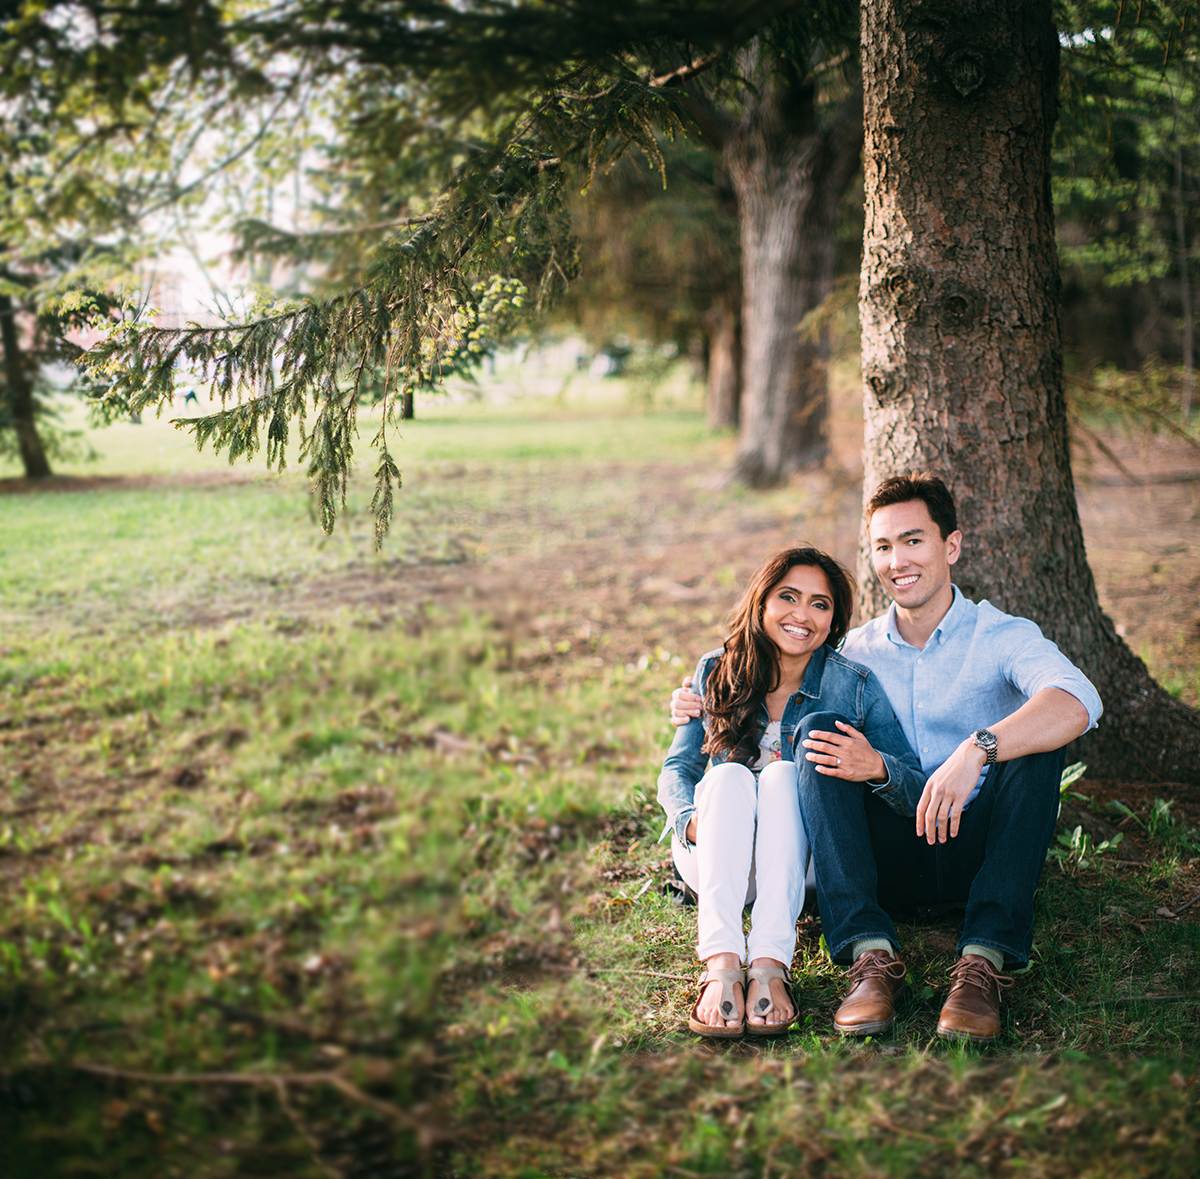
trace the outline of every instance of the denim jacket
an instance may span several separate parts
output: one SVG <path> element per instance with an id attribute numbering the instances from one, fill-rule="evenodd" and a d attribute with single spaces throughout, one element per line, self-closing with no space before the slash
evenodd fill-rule
<path id="1" fill-rule="evenodd" d="M 902 814 L 912 815 L 927 778 L 906 739 L 877 677 L 868 669 L 849 660 L 825 644 L 811 655 L 799 692 L 791 694 L 785 706 L 781 726 L 781 749 L 784 760 L 795 761 L 794 741 L 803 717 L 816 711 L 838 713 L 863 734 L 881 756 L 888 774 L 886 782 L 870 785 L 873 792 Z M 686 845 L 686 828 L 695 811 L 694 789 L 708 767 L 709 758 L 703 749 L 706 736 L 706 718 L 677 727 L 658 779 L 657 798 L 668 816 L 662 839 L 671 831 Z M 707 678 L 724 648 L 702 655 L 693 678 L 693 690 L 703 697 Z M 761 730 L 765 730 L 770 718 L 765 703 L 760 707 Z M 721 753 L 713 761 L 725 761 L 726 755 Z"/>

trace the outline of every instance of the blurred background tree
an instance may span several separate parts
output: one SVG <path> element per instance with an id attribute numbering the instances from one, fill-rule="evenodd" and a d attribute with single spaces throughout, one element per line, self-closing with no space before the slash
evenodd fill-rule
<path id="1" fill-rule="evenodd" d="M 374 333 L 349 330 L 356 312 L 327 317 L 294 310 L 248 330 L 235 350 L 247 375 L 266 376 L 258 362 L 271 332 L 285 369 L 324 399 L 306 455 L 326 492 L 342 481 L 339 445 L 353 436 L 346 394 L 325 377 L 393 372 L 402 411 L 414 392 L 479 358 L 482 349 L 467 347 L 480 315 L 472 290 L 492 274 L 524 282 L 532 305 L 542 310 L 575 270 L 560 198 L 565 175 L 639 148 L 660 168 L 658 138 L 697 135 L 718 155 L 738 199 L 744 273 L 742 335 L 746 353 L 739 472 L 747 482 L 769 484 L 824 455 L 826 345 L 820 330 L 802 338 L 794 328 L 829 290 L 838 199 L 856 169 L 859 125 L 853 51 L 856 23 L 854 5 L 827 0 L 817 5 L 758 5 L 741 14 L 690 4 L 637 5 L 619 22 L 600 4 L 482 9 L 448 5 L 350 6 L 332 23 L 323 9 L 254 10 L 226 22 L 222 42 L 193 68 L 221 67 L 234 46 L 254 45 L 301 78 L 333 88 L 329 165 L 331 223 L 306 234 L 285 233 L 261 220 L 241 226 L 248 254 L 319 261 L 326 296 L 401 283 L 400 270 L 382 264 L 373 247 L 423 274 L 403 299 L 394 285 Z M 196 428 L 217 444 L 253 450 L 248 432 L 273 422 L 277 437 L 300 404 L 274 402 L 269 413 L 235 412 Z M 128 36 L 150 9 L 136 7 L 96 17 L 111 37 Z M 732 309 L 718 307 L 718 369 L 738 344 Z M 189 338 L 189 363 L 229 353 L 227 337 Z M 384 503 L 393 466 L 381 434 L 380 503 Z M 165 399 L 169 373 L 154 365 L 153 398 Z M 440 207 L 435 194 L 448 172 L 455 176 Z M 293 371 L 287 362 L 302 352 L 306 363 Z M 435 303 L 442 339 L 427 314 Z M 432 266 L 453 280 L 434 280 Z M 323 493 L 328 520 L 333 500 Z"/>
<path id="2" fill-rule="evenodd" d="M 1055 13 L 1063 46 L 1060 115 L 1054 143 L 1053 187 L 1063 279 L 1064 343 L 1077 369 L 1085 374 L 1096 365 L 1133 373 L 1154 370 L 1147 380 L 1076 384 L 1076 394 L 1096 409 L 1115 400 L 1106 391 L 1123 390 L 1125 415 L 1140 402 L 1155 413 L 1167 365 L 1184 422 L 1190 417 L 1194 381 L 1194 246 L 1200 226 L 1200 98 L 1194 5 L 1177 2 L 1137 5 L 1136 10 L 1117 4 L 1079 4 L 1057 3 Z"/>
<path id="3" fill-rule="evenodd" d="M 594 349 L 603 349 L 619 337 L 642 338 L 688 357 L 707 384 L 707 419 L 713 429 L 737 427 L 741 385 L 741 270 L 735 193 L 712 155 L 690 139 L 663 140 L 664 170 L 650 169 L 641 160 L 625 158 L 593 178 L 587 189 L 570 202 L 571 225 L 579 244 L 580 276 L 568 289 L 557 313 L 568 326 L 575 326 Z"/>
<path id="4" fill-rule="evenodd" d="M 37 479 L 51 475 L 50 459 L 70 451 L 72 439 L 57 423 L 55 394 L 99 395 L 106 385 L 77 366 L 86 332 L 119 317 L 125 293 L 144 285 L 147 269 L 167 248 L 171 234 L 166 212 L 201 203 L 212 177 L 264 138 L 291 89 L 291 78 L 272 84 L 226 41 L 221 15 L 213 5 L 188 3 L 178 8 L 145 3 L 103 13 L 83 5 L 7 5 L 0 51 L 0 344 L 0 454 L 18 455 L 26 477 Z M 126 415 L 131 409 L 117 398 L 107 405 L 108 413 Z M 258 103 L 274 98 L 276 106 L 265 112 Z"/>

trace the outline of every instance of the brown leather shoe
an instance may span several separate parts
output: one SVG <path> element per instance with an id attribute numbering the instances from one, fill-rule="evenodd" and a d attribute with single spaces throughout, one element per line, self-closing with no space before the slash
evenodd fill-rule
<path id="1" fill-rule="evenodd" d="M 834 1017 L 835 1028 L 844 1035 L 877 1035 L 891 1028 L 894 1018 L 895 1000 L 903 989 L 906 969 L 903 963 L 885 950 L 869 950 L 860 955 L 849 969 L 851 988 Z"/>
<path id="2" fill-rule="evenodd" d="M 989 1043 L 1000 1034 L 1001 1024 L 999 1011 L 1001 991 L 1011 986 L 1013 979 L 998 972 L 991 962 L 981 956 L 969 954 L 962 956 L 951 969 L 952 986 L 941 1012 L 937 1029 L 939 1036 L 968 1040 L 975 1043 Z"/>

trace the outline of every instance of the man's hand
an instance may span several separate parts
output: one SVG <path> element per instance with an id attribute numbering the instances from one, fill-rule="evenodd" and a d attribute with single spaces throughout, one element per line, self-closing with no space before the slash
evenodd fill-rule
<path id="1" fill-rule="evenodd" d="M 703 698 L 690 691 L 693 678 L 689 675 L 683 678 L 682 687 L 675 690 L 671 693 L 670 718 L 673 725 L 680 726 L 687 724 L 693 717 L 697 718 L 702 715 L 703 705 Z"/>
<path id="2" fill-rule="evenodd" d="M 986 753 L 967 738 L 928 779 L 916 809 L 916 835 L 925 837 L 929 845 L 956 837 L 959 831 L 963 807 L 977 783 L 986 761 Z"/>
<path id="3" fill-rule="evenodd" d="M 801 743 L 809 752 L 805 756 L 807 761 L 814 763 L 815 770 L 821 774 L 856 782 L 887 779 L 888 773 L 882 758 L 863 734 L 847 723 L 836 720 L 837 732 L 812 730 L 808 739 Z"/>

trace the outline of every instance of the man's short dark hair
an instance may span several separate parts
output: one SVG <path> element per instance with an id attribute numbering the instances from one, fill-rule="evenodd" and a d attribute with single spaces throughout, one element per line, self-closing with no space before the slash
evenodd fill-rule
<path id="1" fill-rule="evenodd" d="M 942 480 L 929 472 L 919 471 L 908 475 L 889 478 L 879 485 L 867 505 L 865 514 L 868 522 L 876 511 L 883 507 L 920 500 L 926 505 L 931 518 L 938 528 L 943 541 L 958 528 L 955 503 L 951 492 Z"/>

